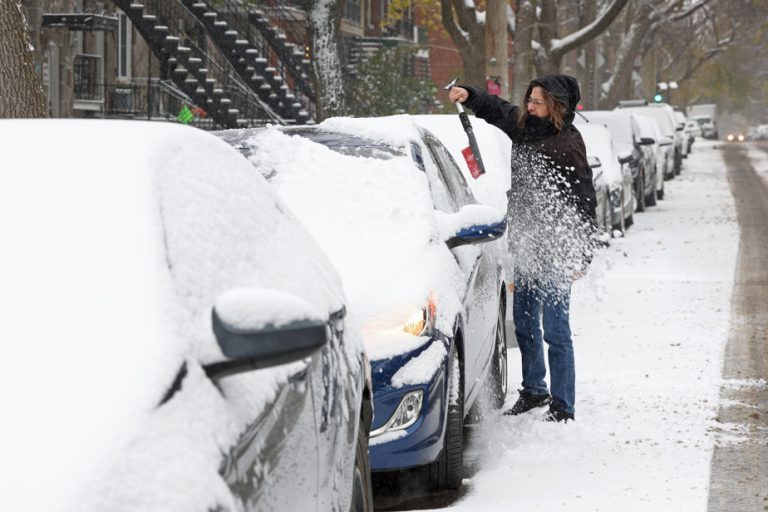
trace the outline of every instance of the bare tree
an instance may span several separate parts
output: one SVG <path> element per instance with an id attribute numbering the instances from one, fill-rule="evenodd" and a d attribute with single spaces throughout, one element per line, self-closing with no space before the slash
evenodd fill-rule
<path id="1" fill-rule="evenodd" d="M 46 117 L 45 97 L 40 78 L 35 69 L 35 56 L 26 31 L 26 22 L 19 2 L 15 0 L 0 0 L 0 68 L 0 118 Z"/>
<path id="2" fill-rule="evenodd" d="M 346 1 L 342 0 L 310 0 L 309 5 L 309 20 L 310 36 L 312 44 L 312 69 L 317 97 L 317 114 L 318 120 L 345 113 L 345 95 L 340 54 L 340 24 Z"/>
<path id="3" fill-rule="evenodd" d="M 484 22 L 484 17 L 478 16 L 478 12 L 473 2 L 468 2 L 464 0 L 441 0 L 441 17 L 443 26 L 458 49 L 463 63 L 464 73 L 463 83 L 480 87 L 484 85 L 486 73 L 486 46 Z"/>

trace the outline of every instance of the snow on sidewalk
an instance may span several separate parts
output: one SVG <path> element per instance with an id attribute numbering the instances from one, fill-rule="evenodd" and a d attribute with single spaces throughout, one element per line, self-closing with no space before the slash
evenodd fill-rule
<path id="1" fill-rule="evenodd" d="M 715 143 L 698 141 L 680 176 L 666 184 L 667 197 L 660 204 L 637 216 L 626 238 L 617 240 L 594 261 L 589 276 L 575 286 L 572 303 L 572 320 L 576 357 L 577 381 L 576 422 L 565 424 L 542 423 L 539 411 L 520 417 L 494 417 L 473 433 L 473 444 L 467 456 L 478 461 L 480 471 L 467 481 L 468 496 L 451 507 L 458 510 L 584 511 L 677 510 L 706 510 L 711 457 L 715 439 L 710 430 L 717 412 L 723 355 L 729 329 L 731 290 L 738 246 L 738 229 L 733 201 L 725 176 L 725 167 Z M 518 349 L 509 351 L 510 391 L 506 407 L 510 407 L 517 395 L 514 391 L 521 379 Z"/>

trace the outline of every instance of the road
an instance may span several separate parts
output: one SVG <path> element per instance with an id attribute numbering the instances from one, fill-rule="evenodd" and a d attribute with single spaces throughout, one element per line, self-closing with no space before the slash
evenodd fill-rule
<path id="1" fill-rule="evenodd" d="M 721 391 L 721 406 L 717 420 L 722 424 L 721 432 L 733 434 L 730 441 L 717 443 L 713 454 L 709 501 L 710 512 L 768 510 L 768 386 L 764 385 L 768 377 L 768 185 L 754 169 L 745 146 L 741 145 L 724 146 L 724 157 L 728 171 L 728 181 L 736 203 L 740 232 L 739 249 L 732 301 L 731 329 L 727 346 L 723 371 L 724 385 Z"/>

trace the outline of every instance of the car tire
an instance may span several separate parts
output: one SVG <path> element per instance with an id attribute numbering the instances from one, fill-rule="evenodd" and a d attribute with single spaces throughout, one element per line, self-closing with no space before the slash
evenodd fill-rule
<path id="1" fill-rule="evenodd" d="M 656 206 L 657 204 L 657 191 L 655 183 L 654 184 L 651 192 L 646 199 L 646 205 L 649 206 Z"/>
<path id="2" fill-rule="evenodd" d="M 457 347 L 454 340 L 451 356 L 449 361 L 448 390 L 448 407 L 443 448 L 437 460 L 428 466 L 428 479 L 429 487 L 433 490 L 451 490 L 459 488 L 464 475 L 463 460 L 464 438 L 464 392 Z"/>
<path id="3" fill-rule="evenodd" d="M 645 194 L 645 177 L 644 173 L 641 173 L 638 189 L 636 193 L 636 212 L 644 212 L 646 207 Z"/>
<path id="4" fill-rule="evenodd" d="M 369 456 L 368 447 L 368 430 L 362 418 L 359 422 L 353 478 L 353 491 L 350 512 L 373 512 L 373 498 Z"/>
<path id="5" fill-rule="evenodd" d="M 495 409 L 500 409 L 503 405 L 508 391 L 507 370 L 506 320 L 506 305 L 503 293 L 499 302 L 499 313 L 497 321 L 497 328 L 494 342 L 495 346 L 491 368 L 489 374 L 491 397 L 491 406 Z"/>
<path id="6" fill-rule="evenodd" d="M 622 200 L 620 215 L 620 222 L 616 225 L 612 225 L 612 230 L 618 230 L 621 234 L 622 238 L 625 235 L 626 231 L 625 214 L 624 216 L 625 210 L 624 205 Z M 611 222 L 612 220 L 612 214 L 611 216 Z M 612 235 L 613 237 L 613 232 Z"/>
<path id="7" fill-rule="evenodd" d="M 656 191 L 658 192 L 656 194 L 658 200 L 663 200 L 665 196 L 665 190 L 664 181 L 662 178 L 662 182 L 661 189 Z"/>

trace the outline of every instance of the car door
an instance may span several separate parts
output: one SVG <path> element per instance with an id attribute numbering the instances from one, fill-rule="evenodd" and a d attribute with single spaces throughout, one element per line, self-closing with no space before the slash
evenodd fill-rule
<path id="1" fill-rule="evenodd" d="M 498 308 L 499 293 L 497 289 L 499 272 L 499 267 L 494 256 L 491 243 L 453 248 L 452 251 L 467 278 L 463 307 L 464 323 L 465 369 L 466 396 L 469 404 L 485 380 L 480 378 L 487 369 L 492 356 Z M 425 141 L 438 168 L 438 176 L 459 208 L 476 203 L 454 159 L 443 145 L 431 136 L 425 135 Z"/>

